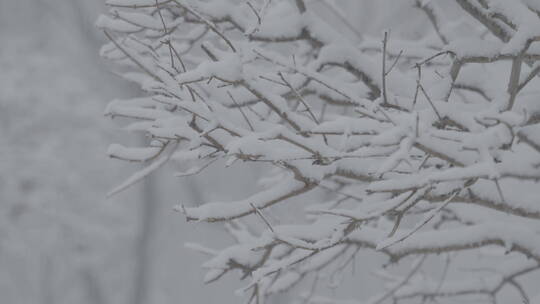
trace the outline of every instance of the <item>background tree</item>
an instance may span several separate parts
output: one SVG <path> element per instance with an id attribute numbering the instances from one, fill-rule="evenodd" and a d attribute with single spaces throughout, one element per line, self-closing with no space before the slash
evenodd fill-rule
<path id="1" fill-rule="evenodd" d="M 111 42 L 102 48 L 102 56 L 115 61 L 126 78 L 139 84 L 147 94 L 139 98 L 111 102 L 106 112 L 111 116 L 135 120 L 127 129 L 149 135 L 150 145 L 143 147 L 110 146 L 109 154 L 115 158 L 146 163 L 147 167 L 131 176 L 110 193 L 118 193 L 173 160 L 178 162 L 179 176 L 192 176 L 216 164 L 230 167 L 242 162 L 262 167 L 260 185 L 245 200 L 207 202 L 196 207 L 177 206 L 189 221 L 222 222 L 237 243 L 220 250 L 190 245 L 208 255 L 206 282 L 216 281 L 235 269 L 249 282 L 239 292 L 251 303 L 260 303 L 305 281 L 313 282 L 299 298 L 306 303 L 340 303 L 319 285 L 338 286 L 359 255 L 371 250 L 388 259 L 373 268 L 372 280 L 378 279 L 385 283 L 380 293 L 356 295 L 361 303 L 417 303 L 423 301 L 450 303 L 454 299 L 491 303 L 502 298 L 520 302 L 540 301 L 525 281 L 540 268 L 538 187 L 540 156 L 538 90 L 534 88 L 539 70 L 540 3 L 532 0 L 510 1 L 497 0 L 403 1 L 430 23 L 429 30 L 404 17 L 402 30 L 370 35 L 358 32 L 336 1 L 267 1 L 107 0 L 112 11 L 97 22 Z M 395 23 L 387 2 L 380 2 L 372 19 L 379 24 Z M 296 217 L 270 215 L 281 206 Z M 354 4 L 370 13 L 374 2 L 364 1 Z M 442 265 L 440 271 L 429 265 Z"/>

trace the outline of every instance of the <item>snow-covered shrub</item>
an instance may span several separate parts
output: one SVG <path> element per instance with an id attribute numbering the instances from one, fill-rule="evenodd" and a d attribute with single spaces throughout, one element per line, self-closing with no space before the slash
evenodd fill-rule
<path id="1" fill-rule="evenodd" d="M 388 258 L 388 265 L 412 265 L 409 270 L 380 268 L 373 277 L 386 283 L 376 295 L 359 295 L 364 303 L 445 301 L 453 297 L 474 297 L 475 303 L 495 301 L 508 286 L 514 303 L 528 300 L 529 286 L 519 278 L 540 269 L 540 136 L 540 106 L 537 74 L 540 70 L 540 2 L 533 0 L 510 0 L 404 1 L 422 12 L 426 23 L 412 35 L 394 35 L 387 31 L 376 37 L 366 36 L 347 21 L 338 1 L 276 0 L 108 0 L 111 11 L 97 22 L 111 42 L 102 49 L 103 56 L 116 62 L 126 78 L 140 84 L 146 95 L 137 99 L 113 101 L 107 109 L 107 115 L 134 119 L 128 130 L 145 133 L 153 139 L 148 147 L 110 146 L 111 157 L 149 164 L 112 191 L 119 192 L 174 159 L 187 169 L 178 176 L 195 175 L 214 163 L 232 167 L 236 161 L 265 164 L 264 179 L 266 188 L 244 199 L 231 202 L 207 202 L 195 208 L 182 204 L 177 208 L 189 221 L 223 222 L 238 243 L 222 250 L 211 250 L 201 246 L 192 246 L 212 256 L 206 264 L 206 283 L 217 280 L 230 271 L 239 270 L 249 282 L 241 291 L 250 303 L 261 303 L 273 294 L 285 291 L 305 280 L 315 282 L 309 293 L 299 295 L 307 303 L 339 303 L 321 294 L 315 284 L 320 278 L 334 283 L 362 251 L 374 251 Z M 309 195 L 302 218 L 294 222 L 277 224 L 265 210 Z M 259 220 L 266 227 L 260 233 L 247 228 L 242 218 L 249 216 Z M 441 276 L 425 264 L 428 260 L 445 266 Z M 402 15 L 402 23 L 411 21 Z"/>

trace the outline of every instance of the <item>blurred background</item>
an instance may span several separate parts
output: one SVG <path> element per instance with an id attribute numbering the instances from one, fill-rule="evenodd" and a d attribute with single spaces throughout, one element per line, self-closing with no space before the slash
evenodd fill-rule
<path id="1" fill-rule="evenodd" d="M 0 171 L 0 302 L 16 304 L 50 304 L 73 303 L 81 304 L 160 303 L 217 303 L 224 299 L 235 299 L 231 292 L 235 286 L 223 286 L 226 282 L 216 284 L 210 292 L 203 292 L 201 264 L 206 257 L 184 248 L 184 242 L 207 236 L 219 243 L 219 228 L 187 223 L 172 207 L 180 201 L 199 201 L 219 192 L 196 187 L 197 180 L 183 181 L 171 178 L 171 173 L 164 172 L 150 179 L 111 199 L 105 199 L 106 193 L 135 170 L 137 165 L 108 159 L 106 151 L 109 144 L 125 140 L 129 134 L 121 130 L 121 126 L 102 114 L 107 103 L 114 98 L 127 98 L 141 93 L 113 73 L 113 68 L 99 58 L 99 49 L 105 37 L 93 26 L 97 16 L 106 10 L 102 0 L 36 0 L 18 1 L 0 0 Z M 209 178 L 220 178 L 217 171 Z M 132 138 L 134 144 L 144 139 Z"/>
<path id="2" fill-rule="evenodd" d="M 231 241 L 219 225 L 188 223 L 171 208 L 180 202 L 191 203 L 217 199 L 224 200 L 244 197 L 256 178 L 258 169 L 240 167 L 224 170 L 216 169 L 186 181 L 173 178 L 171 172 L 162 171 L 125 192 L 107 200 L 106 193 L 136 169 L 137 165 L 109 159 L 106 155 L 107 145 L 117 142 L 137 144 L 144 140 L 121 130 L 121 125 L 103 116 L 105 105 L 114 98 L 128 98 L 139 94 L 139 90 L 114 74 L 114 68 L 97 56 L 105 37 L 93 26 L 97 16 L 106 11 L 103 0 L 0 0 L 0 302 L 16 304 L 86 304 L 237 303 L 241 301 L 232 292 L 243 285 L 235 280 L 223 280 L 206 287 L 201 281 L 204 273 L 200 266 L 206 257 L 183 247 L 185 242 L 201 241 L 217 249 Z M 400 14 L 418 22 L 409 22 L 412 28 L 425 21 L 424 17 L 407 3 L 397 4 L 390 1 L 351 0 L 342 2 L 346 16 L 359 32 L 379 35 L 384 27 L 393 27 L 405 31 L 398 18 L 392 18 L 394 24 L 383 23 L 391 15 Z"/>

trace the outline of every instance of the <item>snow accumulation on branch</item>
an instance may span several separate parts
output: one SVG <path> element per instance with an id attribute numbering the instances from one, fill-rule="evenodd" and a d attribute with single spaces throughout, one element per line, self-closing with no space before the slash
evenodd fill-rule
<path id="1" fill-rule="evenodd" d="M 387 257 L 391 266 L 407 259 L 417 259 L 408 273 L 380 268 L 374 276 L 386 283 L 380 294 L 368 295 L 354 301 L 331 299 L 313 289 L 302 297 L 305 303 L 406 303 L 411 299 L 441 301 L 455 297 L 472 296 L 486 303 L 495 302 L 504 286 L 516 290 L 521 298 L 514 303 L 534 303 L 533 295 L 519 278 L 540 269 L 540 96 L 538 74 L 540 70 L 540 5 L 534 0 L 456 0 L 449 4 L 436 1 L 405 0 L 425 16 L 428 29 L 421 38 L 394 37 L 385 31 L 379 38 L 355 33 L 355 40 L 346 34 L 351 27 L 336 2 L 322 1 L 339 19 L 328 21 L 315 0 L 252 0 L 108 0 L 109 14 L 101 16 L 97 23 L 111 41 L 101 50 L 102 57 L 115 62 L 125 78 L 139 84 L 145 93 L 141 98 L 112 101 L 105 114 L 133 121 L 126 130 L 144 133 L 152 139 L 149 147 L 126 147 L 115 143 L 109 150 L 110 157 L 148 164 L 110 193 L 120 192 L 169 162 L 178 161 L 189 169 L 178 176 L 187 176 L 201 172 L 219 159 L 229 167 L 237 161 L 265 164 L 264 179 L 280 181 L 242 200 L 227 202 L 207 202 L 192 208 L 181 204 L 177 209 L 190 221 L 223 222 L 237 243 L 221 250 L 204 249 L 212 258 L 202 266 L 209 269 L 204 281 L 213 282 L 232 270 L 239 270 L 250 283 L 238 293 L 245 294 L 249 303 L 262 303 L 276 293 L 287 291 L 302 281 L 334 277 L 348 269 L 359 251 L 375 251 Z M 313 192 L 299 221 L 274 225 L 264 217 L 265 209 L 304 199 L 307 192 Z M 441 255 L 451 267 L 439 282 L 425 274 L 425 260 Z M 264 219 L 266 230 L 257 232 L 242 223 L 244 216 Z M 480 260 L 490 269 L 489 275 L 472 276 L 458 269 L 474 269 Z M 458 13 L 458 21 L 444 15 L 449 6 Z"/>

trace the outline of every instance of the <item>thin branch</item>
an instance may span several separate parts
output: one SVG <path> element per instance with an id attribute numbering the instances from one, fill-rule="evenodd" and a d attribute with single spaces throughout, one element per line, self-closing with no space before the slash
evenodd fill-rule
<path id="1" fill-rule="evenodd" d="M 262 213 L 260 209 L 253 205 L 253 203 L 250 203 L 250 204 L 254 210 L 260 217 L 272 232 L 275 233 L 275 232 L 272 226 L 266 218 Z"/>
<path id="2" fill-rule="evenodd" d="M 421 91 L 426 98 L 433 109 L 439 120 L 439 121 L 443 119 L 442 118 L 437 109 L 430 98 L 425 90 L 421 84 L 420 87 L 419 85 Z"/>
<path id="3" fill-rule="evenodd" d="M 227 93 L 230 98 L 239 110 L 250 128 L 251 131 L 255 131 L 252 124 L 251 123 L 244 112 L 242 108 L 243 107 L 240 107 L 230 92 L 231 91 L 227 91 Z"/>
<path id="4" fill-rule="evenodd" d="M 196 17 L 205 24 L 215 33 L 226 42 L 226 44 L 230 47 L 232 51 L 236 53 L 237 51 L 233 44 L 232 43 L 217 27 L 213 22 L 203 17 L 203 16 L 187 5 L 179 2 L 179 0 L 171 0 L 174 2 L 180 7 L 184 9 Z"/>

